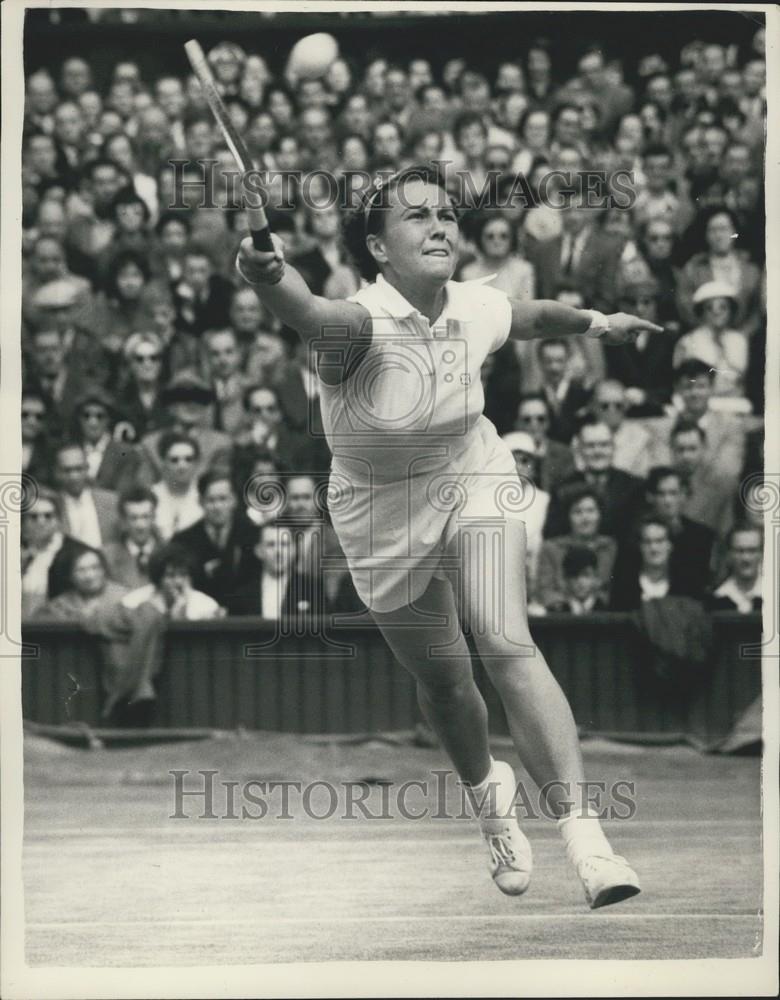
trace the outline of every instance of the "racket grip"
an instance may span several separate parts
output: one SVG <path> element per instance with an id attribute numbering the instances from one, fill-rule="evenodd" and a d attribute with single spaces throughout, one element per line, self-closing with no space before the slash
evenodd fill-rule
<path id="1" fill-rule="evenodd" d="M 267 224 L 263 229 L 256 229 L 252 228 L 250 232 L 254 248 L 259 251 L 266 252 L 274 252 L 274 247 L 271 238 L 271 231 Z"/>

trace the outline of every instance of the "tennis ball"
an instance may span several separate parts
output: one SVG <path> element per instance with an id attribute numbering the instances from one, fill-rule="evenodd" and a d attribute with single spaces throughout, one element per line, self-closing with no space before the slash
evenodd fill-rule
<path id="1" fill-rule="evenodd" d="M 315 33 L 300 39 L 292 48 L 287 65 L 286 75 L 299 79 L 315 79 L 324 76 L 332 63 L 337 59 L 339 54 L 338 45 L 334 37 L 326 33 Z"/>

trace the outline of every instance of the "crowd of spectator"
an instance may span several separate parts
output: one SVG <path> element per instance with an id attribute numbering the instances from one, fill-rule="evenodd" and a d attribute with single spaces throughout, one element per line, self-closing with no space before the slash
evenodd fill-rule
<path id="1" fill-rule="evenodd" d="M 339 59 L 321 81 L 273 77 L 261 54 L 221 42 L 208 55 L 232 117 L 256 159 L 269 169 L 300 172 L 290 209 L 274 182 L 269 213 L 290 257 L 315 292 L 336 298 L 356 292 L 361 282 L 339 239 L 340 207 L 303 203 L 306 173 L 329 169 L 342 184 L 350 171 L 393 171 L 410 162 L 442 161 L 450 178 L 470 178 L 457 279 L 487 278 L 516 298 L 544 297 L 605 312 L 628 311 L 663 324 L 667 333 L 611 348 L 589 339 L 510 343 L 488 358 L 483 373 L 487 413 L 509 444 L 521 474 L 536 487 L 528 512 L 530 602 L 533 614 L 637 609 L 645 600 L 679 593 L 718 609 L 755 610 L 761 603 L 762 518 L 739 485 L 763 470 L 763 389 L 766 325 L 763 194 L 765 59 L 761 29 L 748 52 L 687 40 L 674 62 L 652 52 L 630 67 L 592 47 L 582 52 L 574 77 L 562 79 L 554 44 L 540 38 L 489 76 L 454 56 L 440 68 L 420 52 L 403 64 Z M 145 77 L 132 59 L 117 63 L 107 87 L 96 87 L 89 58 L 73 57 L 27 77 L 23 150 L 23 469 L 38 482 L 37 499 L 23 517 L 23 614 L 85 622 L 106 607 L 155 608 L 164 616 L 191 620 L 247 613 L 269 618 L 361 608 L 321 502 L 330 459 L 319 414 L 317 378 L 295 336 L 272 318 L 232 267 L 246 216 L 215 183 L 215 207 L 198 207 L 193 187 L 176 209 L 172 160 L 191 161 L 186 177 L 200 177 L 195 160 L 216 160 L 218 180 L 234 167 L 193 77 Z M 631 171 L 631 204 L 593 209 L 579 197 L 562 210 L 521 200 L 517 191 L 539 192 L 546 174 Z M 487 184 L 511 197 L 481 208 L 475 195 Z"/>

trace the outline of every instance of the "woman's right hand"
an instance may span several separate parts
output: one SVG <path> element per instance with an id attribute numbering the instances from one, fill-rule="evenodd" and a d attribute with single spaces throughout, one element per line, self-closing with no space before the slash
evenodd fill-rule
<path id="1" fill-rule="evenodd" d="M 274 253 L 255 250 L 251 237 L 246 237 L 241 241 L 236 262 L 237 269 L 244 279 L 252 284 L 274 285 L 280 281 L 284 273 L 284 244 L 280 237 L 272 233 L 271 238 L 274 248 Z"/>

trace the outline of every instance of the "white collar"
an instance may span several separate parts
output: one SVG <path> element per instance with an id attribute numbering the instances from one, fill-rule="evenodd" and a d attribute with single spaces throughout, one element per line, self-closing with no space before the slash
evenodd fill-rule
<path id="1" fill-rule="evenodd" d="M 472 284 L 483 284 L 496 275 L 491 275 L 472 282 L 462 282 L 448 281 L 445 287 L 445 303 L 441 313 L 434 323 L 429 325 L 437 327 L 444 324 L 447 319 L 464 320 L 468 318 L 467 304 L 461 290 Z M 414 315 L 420 316 L 428 323 L 428 319 L 415 307 L 390 283 L 379 273 L 375 282 L 376 291 L 381 295 L 381 304 L 396 319 L 407 318 Z"/>

